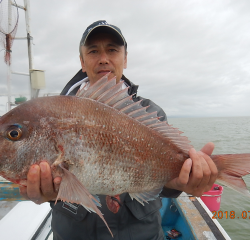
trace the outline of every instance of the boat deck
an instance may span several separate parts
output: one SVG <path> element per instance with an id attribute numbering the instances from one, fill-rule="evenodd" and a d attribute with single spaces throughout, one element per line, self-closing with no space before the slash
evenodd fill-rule
<path id="1" fill-rule="evenodd" d="M 180 240 L 192 239 L 199 240 L 212 240 L 216 239 L 221 240 L 229 240 L 230 238 L 221 226 L 217 220 L 211 219 L 212 215 L 208 208 L 205 205 L 200 198 L 192 197 L 188 196 L 186 193 L 182 193 L 178 198 L 174 199 L 162 199 L 163 205 L 160 211 L 162 216 L 162 227 L 164 232 L 167 237 L 168 235 L 168 230 L 175 229 L 183 234 L 177 238 Z"/>

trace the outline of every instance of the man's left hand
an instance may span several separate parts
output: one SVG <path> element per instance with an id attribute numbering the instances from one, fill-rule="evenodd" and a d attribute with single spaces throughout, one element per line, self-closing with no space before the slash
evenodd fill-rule
<path id="1" fill-rule="evenodd" d="M 218 174 L 217 168 L 212 159 L 208 156 L 212 154 L 214 148 L 214 144 L 210 142 L 211 143 L 207 143 L 198 153 L 194 148 L 190 149 L 189 154 L 190 158 L 185 161 L 183 165 L 180 173 L 178 177 L 168 182 L 165 187 L 179 190 L 198 197 L 202 196 L 203 193 L 210 190 L 216 179 Z"/>

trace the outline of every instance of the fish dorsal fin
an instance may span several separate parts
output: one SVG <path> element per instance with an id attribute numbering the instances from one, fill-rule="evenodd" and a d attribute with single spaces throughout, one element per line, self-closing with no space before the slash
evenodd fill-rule
<path id="1" fill-rule="evenodd" d="M 96 82 L 86 90 L 83 88 L 78 92 L 77 92 L 76 96 L 80 97 L 91 98 L 92 95 L 105 84 L 108 80 L 108 75 L 110 74 L 107 74 L 104 76 Z"/>
<path id="2" fill-rule="evenodd" d="M 186 137 L 179 135 L 182 133 L 176 128 L 174 128 L 165 121 L 160 121 L 161 116 L 160 118 L 157 114 L 157 112 L 148 112 L 145 110 L 149 107 L 144 107 L 141 105 L 141 101 L 133 101 L 133 97 L 128 94 L 128 88 L 123 88 L 124 81 L 120 81 L 120 82 L 116 84 L 116 79 L 114 78 L 108 80 L 108 73 L 86 90 L 84 88 L 79 91 L 76 96 L 81 97 L 89 98 L 101 102 L 114 108 L 119 111 L 124 113 L 130 117 L 138 121 L 142 124 L 148 127 L 157 132 L 177 146 L 186 154 L 192 146 L 189 143 L 191 142 Z"/>

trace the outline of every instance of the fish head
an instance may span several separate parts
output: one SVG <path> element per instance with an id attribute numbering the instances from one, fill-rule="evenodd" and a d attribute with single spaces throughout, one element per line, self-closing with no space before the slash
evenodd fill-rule
<path id="1" fill-rule="evenodd" d="M 38 110 L 36 103 L 30 102 L 24 103 L 8 112 L 0 118 L 0 175 L 16 183 L 15 179 L 25 179 L 28 171 L 31 165 L 36 164 L 44 160 L 50 161 L 51 157 L 56 158 L 58 152 L 55 148 L 54 140 L 50 136 L 51 132 L 49 128 L 44 127 L 40 120 L 43 118 L 43 109 Z"/>

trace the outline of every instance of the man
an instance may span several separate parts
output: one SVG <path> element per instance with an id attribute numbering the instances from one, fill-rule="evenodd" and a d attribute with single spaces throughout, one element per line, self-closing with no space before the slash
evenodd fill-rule
<path id="1" fill-rule="evenodd" d="M 102 204 L 102 212 L 110 228 L 114 235 L 114 238 L 112 238 L 105 225 L 99 217 L 94 213 L 88 213 L 81 205 L 59 202 L 55 205 L 53 201 L 56 198 L 61 178 L 52 179 L 49 165 L 45 161 L 31 167 L 27 177 L 27 187 L 20 187 L 21 194 L 27 198 L 39 204 L 48 201 L 52 201 L 51 206 L 53 210 L 52 227 L 55 240 L 63 239 L 122 239 L 126 240 L 131 239 L 164 239 L 161 227 L 161 221 L 159 210 L 161 206 L 161 202 L 159 198 L 156 199 L 143 206 L 136 201 L 132 201 L 127 193 L 121 194 L 120 199 L 114 198 L 111 199 L 119 205 L 119 211 L 115 214 L 106 207 L 105 196 L 100 196 L 100 200 Z M 121 30 L 115 26 L 108 24 L 105 20 L 95 22 L 86 29 L 82 37 L 80 44 L 80 59 L 82 68 L 66 86 L 62 92 L 63 95 L 74 95 L 80 87 L 82 83 L 86 82 L 88 87 L 95 83 L 100 78 L 110 72 L 109 79 L 116 76 L 117 83 L 122 79 L 129 88 L 128 93 L 131 95 L 136 93 L 138 87 L 131 82 L 123 75 L 123 71 L 127 66 L 127 44 Z M 201 196 L 203 192 L 209 190 L 217 177 L 217 168 L 209 156 L 211 155 L 214 147 L 212 143 L 207 143 L 199 153 L 192 149 L 189 151 L 190 158 L 185 161 L 181 170 L 179 177 L 172 180 L 165 185 L 160 196 L 167 197 L 177 197 L 183 191 L 196 196 Z M 166 116 L 163 110 L 150 100 L 133 95 L 133 100 L 136 101 L 143 99 L 142 106 L 151 106 L 146 110 L 150 112 L 157 111 L 158 116 L 163 116 L 162 120 L 166 120 Z"/>

